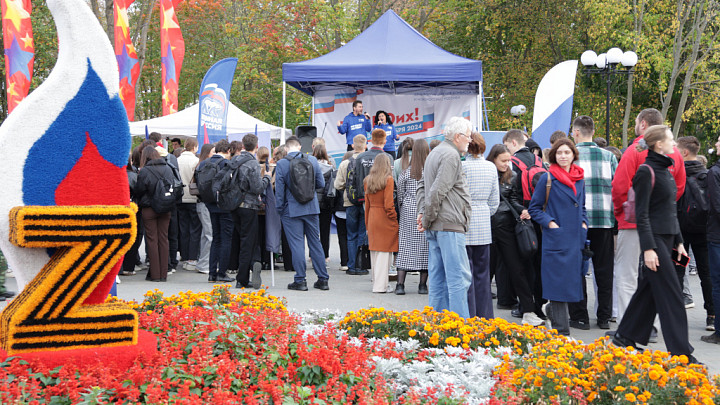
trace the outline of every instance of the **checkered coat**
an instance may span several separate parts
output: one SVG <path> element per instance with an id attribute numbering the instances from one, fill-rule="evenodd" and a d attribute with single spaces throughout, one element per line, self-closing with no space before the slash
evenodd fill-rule
<path id="1" fill-rule="evenodd" d="M 496 166 L 492 163 L 487 161 L 480 155 L 476 157 L 469 155 L 463 163 L 463 170 L 470 193 L 472 213 L 471 217 L 470 226 L 466 235 L 466 245 L 487 245 L 492 243 L 491 222 L 491 217 L 496 211 L 499 205 L 499 186 Z"/>
<path id="2" fill-rule="evenodd" d="M 399 175 L 397 185 L 397 198 L 400 211 L 399 238 L 399 250 L 396 265 L 398 269 L 416 271 L 428 269 L 428 243 L 423 232 L 417 231 L 417 206 L 416 193 L 418 181 L 410 177 L 410 168 L 408 168 Z"/>
<path id="3" fill-rule="evenodd" d="M 612 228 L 614 224 L 612 193 L 612 182 L 618 163 L 614 154 L 597 146 L 594 142 L 581 142 L 576 145 L 580 155 L 576 164 L 584 170 L 585 191 L 586 199 L 585 205 L 590 228 Z"/>

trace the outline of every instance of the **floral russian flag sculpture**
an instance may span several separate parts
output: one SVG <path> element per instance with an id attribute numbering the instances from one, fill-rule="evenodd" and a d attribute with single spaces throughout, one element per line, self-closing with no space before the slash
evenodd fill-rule
<path id="1" fill-rule="evenodd" d="M 48 79 L 25 99 L 8 117 L 0 128 L 0 149 L 4 153 L 0 168 L 0 247 L 15 272 L 21 293 L 0 313 L 0 346 L 6 355 L 58 352 L 75 356 L 115 356 L 106 350 L 109 346 L 131 355 L 138 345 L 137 312 L 122 303 L 104 303 L 119 269 L 121 259 L 134 241 L 136 227 L 135 216 L 136 207 L 130 203 L 128 182 L 125 168 L 131 143 L 126 113 L 118 94 L 118 68 L 113 49 L 105 33 L 86 3 L 81 0 L 47 0 L 56 23 L 59 41 L 58 61 Z M 145 340 L 155 342 L 150 334 Z"/>

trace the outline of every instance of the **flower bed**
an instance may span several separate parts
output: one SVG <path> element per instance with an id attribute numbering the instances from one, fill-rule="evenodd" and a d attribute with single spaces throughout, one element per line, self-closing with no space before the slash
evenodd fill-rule
<path id="1" fill-rule="evenodd" d="M 391 336 L 400 338 L 411 337 L 418 340 L 420 347 L 446 348 L 461 345 L 464 349 L 488 348 L 504 361 L 493 373 L 497 380 L 490 403 L 496 404 L 579 403 L 615 404 L 620 403 L 641 403 L 664 404 L 682 403 L 711 405 L 720 402 L 720 391 L 717 378 L 712 383 L 703 367 L 689 364 L 686 356 L 673 356 L 661 351 L 647 351 L 641 353 L 609 345 L 609 338 L 601 338 L 590 344 L 585 344 L 544 329 L 514 324 L 501 319 L 464 319 L 450 312 L 437 313 L 427 306 L 423 311 L 401 312 L 386 311 L 381 308 L 366 309 L 349 313 L 339 326 L 351 334 L 376 337 Z M 502 348 L 513 348 L 510 353 L 497 350 Z"/>
<path id="2" fill-rule="evenodd" d="M 139 359 L 131 368 L 119 372 L 104 364 L 81 370 L 72 364 L 50 370 L 14 358 L 0 364 L 0 403 L 33 403 L 64 404 L 78 403 L 279 404 L 363 404 L 562 403 L 713 403 L 720 399 L 717 383 L 711 382 L 700 367 L 685 365 L 687 358 L 672 358 L 661 352 L 639 354 L 607 345 L 606 339 L 584 345 L 541 328 L 522 326 L 502 320 L 466 320 L 448 312 L 438 313 L 426 307 L 423 311 L 403 312 L 368 309 L 343 315 L 319 311 L 300 315 L 288 312 L 284 302 L 262 291 L 233 295 L 226 286 L 217 286 L 211 293 L 184 293 L 169 297 L 156 290 L 147 293 L 142 303 L 131 303 L 140 314 L 140 327 L 158 336 L 159 353 Z"/>

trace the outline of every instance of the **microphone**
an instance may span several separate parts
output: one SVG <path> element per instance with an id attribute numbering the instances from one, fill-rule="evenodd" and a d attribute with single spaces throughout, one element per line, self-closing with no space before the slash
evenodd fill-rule
<path id="1" fill-rule="evenodd" d="M 323 138 L 325 130 L 327 126 L 327 120 L 324 124 L 322 133 L 321 134 L 320 138 Z"/>

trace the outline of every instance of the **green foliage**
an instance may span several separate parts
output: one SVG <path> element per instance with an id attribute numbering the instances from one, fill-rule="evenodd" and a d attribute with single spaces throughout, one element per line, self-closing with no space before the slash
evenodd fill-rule
<path id="1" fill-rule="evenodd" d="M 535 91 L 544 74 L 554 65 L 567 59 L 578 59 L 583 50 L 592 49 L 600 53 L 614 46 L 638 52 L 639 60 L 632 77 L 633 91 L 629 121 L 629 139 L 633 137 L 633 119 L 640 110 L 649 107 L 661 108 L 663 97 L 672 82 L 674 37 L 678 30 L 677 1 L 617 0 L 374 0 L 182 0 L 176 10 L 185 41 L 186 52 L 179 82 L 179 108 L 184 108 L 196 102 L 202 78 L 212 64 L 225 57 L 237 57 L 239 61 L 230 99 L 243 110 L 269 123 L 280 125 L 282 114 L 282 64 L 321 56 L 347 43 L 390 7 L 436 44 L 458 55 L 483 61 L 484 86 L 490 125 L 493 130 L 504 130 L 514 127 L 531 127 Z M 720 40 L 712 43 L 709 33 L 703 42 L 709 55 L 694 71 L 680 135 L 697 135 L 706 147 L 712 147 L 720 126 Z M 142 11 L 153 5 L 147 38 L 143 69 L 138 85 L 136 120 L 160 116 L 161 108 L 159 7 L 156 0 L 136 0 L 129 10 L 130 27 L 136 48 L 140 48 Z M 33 21 L 36 55 L 32 90 L 46 79 L 57 58 L 57 42 L 54 23 L 43 1 L 33 0 Z M 585 76 L 579 68 L 573 113 L 589 115 L 595 119 L 598 135 L 605 135 L 605 81 L 598 75 Z M 611 143 L 619 146 L 626 104 L 627 76 L 618 76 L 611 85 L 610 121 Z M 311 97 L 288 87 L 287 108 L 287 128 L 307 122 L 311 114 Z M 686 67 L 681 67 L 671 93 L 667 123 L 675 123 Z M 519 118 L 512 118 L 508 111 L 516 104 L 526 104 L 529 113 Z M 708 25 L 710 34 L 720 30 L 720 22 L 717 18 Z M 717 0 L 705 0 L 700 5 L 717 4 Z M 0 106 L 5 107 L 3 91 Z"/>

